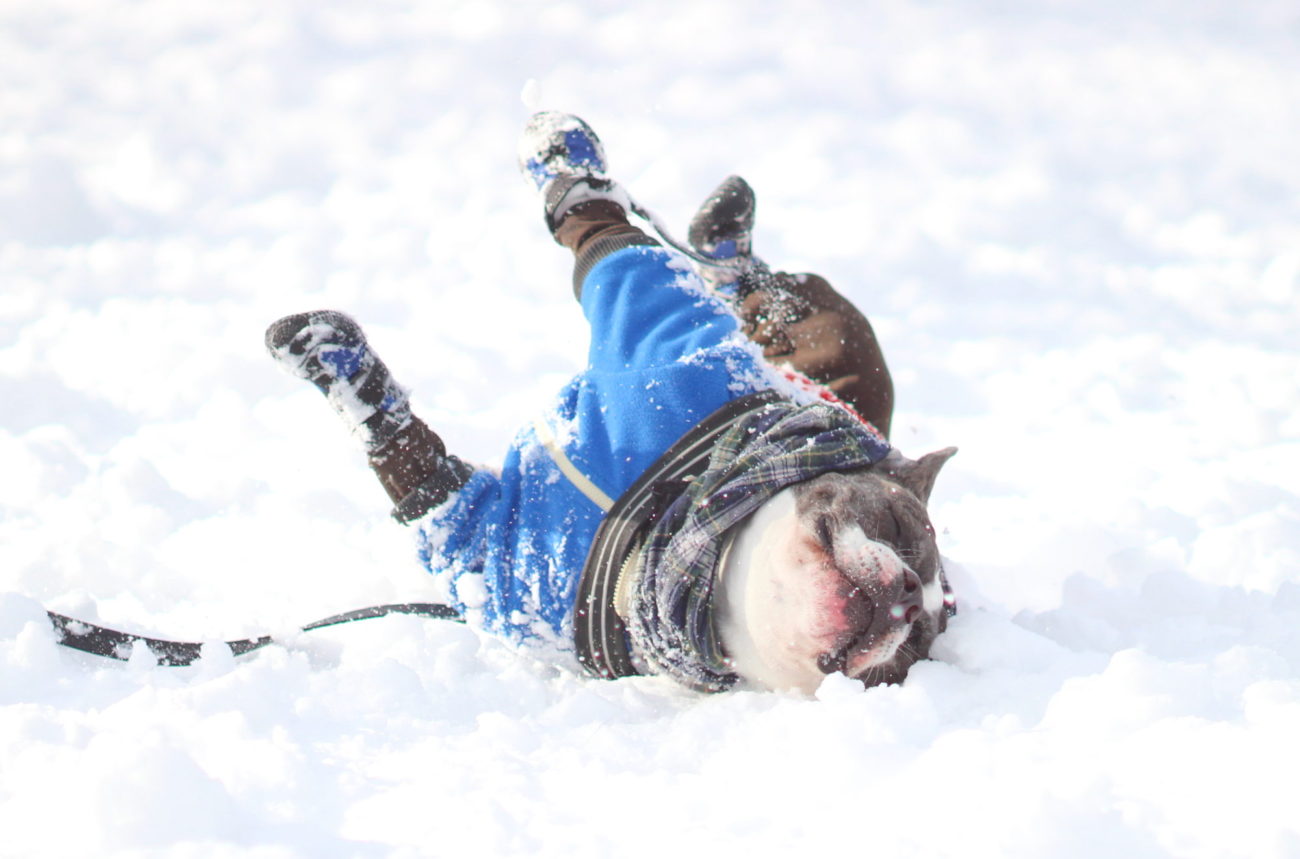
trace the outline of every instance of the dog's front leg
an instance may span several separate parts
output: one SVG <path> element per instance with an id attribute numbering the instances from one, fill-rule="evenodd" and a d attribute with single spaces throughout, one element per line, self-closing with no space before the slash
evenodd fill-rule
<path id="1" fill-rule="evenodd" d="M 830 389 L 888 438 L 894 404 L 893 382 L 880 345 L 868 319 L 820 275 L 776 272 L 763 279 L 757 288 L 746 293 L 736 306 L 747 336 L 763 349 L 766 359 L 780 365 L 786 365 Z"/>

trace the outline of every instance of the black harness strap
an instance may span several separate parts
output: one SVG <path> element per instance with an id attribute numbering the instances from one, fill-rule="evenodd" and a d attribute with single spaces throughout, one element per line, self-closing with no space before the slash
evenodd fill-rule
<path id="1" fill-rule="evenodd" d="M 200 659 L 202 643 L 164 640 L 118 631 L 47 611 L 48 617 L 60 637 L 59 644 L 95 655 L 121 660 L 129 659 L 135 641 L 144 643 L 160 665 L 185 667 Z M 354 610 L 313 622 L 300 628 L 303 632 L 354 621 L 394 614 L 407 614 L 463 622 L 463 617 L 451 606 L 429 603 L 405 603 L 376 606 Z M 224 642 L 236 656 L 273 644 L 273 636 L 263 636 Z"/>
<path id="2" fill-rule="evenodd" d="M 636 675 L 625 627 L 615 605 L 618 578 L 625 565 L 635 556 L 653 522 L 668 503 L 680 493 L 683 486 L 704 471 L 717 438 L 747 414 L 785 398 L 770 389 L 730 401 L 696 425 L 676 442 L 619 497 L 597 530 L 580 579 L 574 622 L 575 647 L 582 665 L 591 674 L 606 679 Z"/>

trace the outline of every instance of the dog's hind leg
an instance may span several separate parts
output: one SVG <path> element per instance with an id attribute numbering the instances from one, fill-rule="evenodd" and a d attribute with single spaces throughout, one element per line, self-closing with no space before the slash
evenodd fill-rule
<path id="1" fill-rule="evenodd" d="M 395 506 L 393 515 L 401 522 L 412 521 L 443 501 L 469 478 L 473 468 L 447 453 L 441 439 L 420 419 L 411 413 L 408 393 L 395 381 L 384 362 L 373 352 L 360 326 L 350 317 L 335 311 L 324 310 L 290 315 L 272 324 L 266 332 L 266 345 L 273 358 L 291 374 L 309 380 L 321 391 L 366 452 L 369 464 Z"/>
<path id="2" fill-rule="evenodd" d="M 580 298 L 581 285 L 590 269 L 605 256 L 623 247 L 653 245 L 659 244 L 643 231 L 629 222 L 626 210 L 618 202 L 605 199 L 596 199 L 581 203 L 568 210 L 553 231 L 554 240 L 574 253 L 575 267 L 573 282 L 575 293 Z"/>
<path id="3" fill-rule="evenodd" d="M 553 111 L 544 111 L 533 115 L 526 124 L 519 143 L 519 165 L 524 175 L 533 182 L 543 202 L 545 222 L 556 242 L 572 251 L 575 257 L 574 290 L 580 301 L 582 283 L 593 266 L 606 256 L 624 247 L 660 244 L 629 222 L 627 216 L 633 205 L 625 189 L 607 176 L 603 145 L 593 129 L 577 116 Z"/>

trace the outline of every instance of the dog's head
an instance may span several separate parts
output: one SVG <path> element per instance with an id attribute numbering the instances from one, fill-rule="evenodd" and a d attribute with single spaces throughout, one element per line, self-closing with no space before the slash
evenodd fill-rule
<path id="1" fill-rule="evenodd" d="M 912 664 L 928 655 L 932 641 L 946 626 L 947 608 L 935 535 L 925 507 L 939 469 L 956 451 L 949 448 L 912 460 L 896 456 L 867 470 L 826 474 L 778 493 L 739 527 L 723 561 L 715 598 L 719 635 L 737 673 L 748 680 L 773 689 L 795 688 L 812 693 L 826 674 L 840 671 L 869 685 L 900 682 Z"/>

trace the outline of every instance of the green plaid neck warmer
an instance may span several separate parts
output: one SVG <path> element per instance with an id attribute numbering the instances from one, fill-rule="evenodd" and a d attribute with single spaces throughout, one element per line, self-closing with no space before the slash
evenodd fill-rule
<path id="1" fill-rule="evenodd" d="M 722 652 L 712 616 L 712 593 L 725 534 L 783 489 L 828 472 L 864 468 L 884 458 L 891 449 L 887 441 L 842 408 L 820 404 L 803 406 L 779 401 L 752 412 L 720 436 L 704 472 L 675 497 L 654 523 L 640 552 L 639 568 L 627 624 L 636 652 L 657 671 L 700 691 L 722 691 L 737 680 Z"/>

